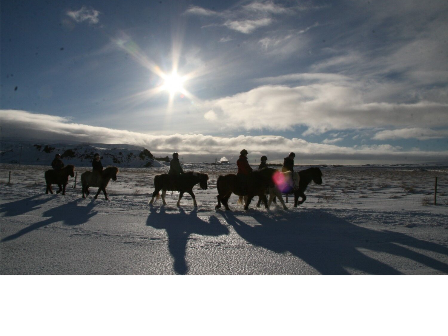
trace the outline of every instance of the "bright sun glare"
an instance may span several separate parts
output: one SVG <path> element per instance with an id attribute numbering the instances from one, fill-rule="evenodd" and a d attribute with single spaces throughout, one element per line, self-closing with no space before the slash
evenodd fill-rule
<path id="1" fill-rule="evenodd" d="M 171 74 L 167 75 L 164 79 L 163 89 L 164 89 L 170 92 L 170 94 L 174 94 L 178 92 L 183 92 L 184 90 L 183 85 L 184 81 L 185 81 L 183 77 L 182 77 L 177 74 L 178 73 L 173 71 Z"/>

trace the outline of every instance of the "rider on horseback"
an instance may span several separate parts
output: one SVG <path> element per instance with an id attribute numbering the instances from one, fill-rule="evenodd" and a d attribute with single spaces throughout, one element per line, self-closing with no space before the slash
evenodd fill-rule
<path id="1" fill-rule="evenodd" d="M 267 161 L 267 157 L 266 156 L 262 156 L 261 158 L 261 162 L 258 168 L 258 170 L 260 170 L 268 167 L 266 161 Z"/>
<path id="2" fill-rule="evenodd" d="M 51 164 L 53 169 L 56 170 L 61 170 L 64 166 L 64 164 L 62 160 L 61 161 L 61 156 L 60 154 L 56 154 L 54 159 Z"/>
<path id="3" fill-rule="evenodd" d="M 175 186 L 179 176 L 184 173 L 179 160 L 179 156 L 177 152 L 176 152 L 174 153 L 173 154 L 173 158 L 170 162 L 170 169 L 168 173 L 169 176 L 170 174 L 170 181 L 173 189 L 176 189 Z"/>
<path id="4" fill-rule="evenodd" d="M 291 152 L 288 156 L 289 157 L 284 158 L 284 164 L 283 162 L 282 172 L 290 171 L 293 172 L 294 170 L 294 163 L 295 153 Z"/>
<path id="5" fill-rule="evenodd" d="M 239 180 L 243 193 L 244 194 L 246 193 L 248 178 L 250 174 L 251 174 L 253 170 L 250 166 L 248 162 L 247 156 L 248 154 L 247 150 L 243 149 L 240 153 L 240 157 L 237 161 L 238 171 L 237 176 Z"/>
<path id="6" fill-rule="evenodd" d="M 177 152 L 173 153 L 173 158 L 170 162 L 170 169 L 168 173 L 170 175 L 180 175 L 184 173 L 179 160 L 179 156 Z"/>
<path id="7" fill-rule="evenodd" d="M 92 161 L 92 178 L 95 182 L 96 180 L 98 184 L 102 174 L 103 168 L 102 164 L 100 160 L 100 155 L 97 153 L 95 153 L 94 158 Z"/>

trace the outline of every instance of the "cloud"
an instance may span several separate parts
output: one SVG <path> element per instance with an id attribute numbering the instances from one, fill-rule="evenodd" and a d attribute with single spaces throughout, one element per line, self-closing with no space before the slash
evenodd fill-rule
<path id="1" fill-rule="evenodd" d="M 376 133 L 373 138 L 375 140 L 385 140 L 408 139 L 413 139 L 426 140 L 433 139 L 448 138 L 448 130 L 435 130 L 423 128 L 404 128 L 406 129 L 387 130 L 381 131 Z"/>
<path id="2" fill-rule="evenodd" d="M 325 144 L 333 144 L 341 141 L 345 139 L 342 138 L 337 138 L 333 139 L 326 139 L 322 141 Z"/>
<path id="3" fill-rule="evenodd" d="M 249 34 L 261 27 L 267 26 L 271 24 L 273 19 L 269 18 L 261 18 L 263 19 L 251 20 L 227 21 L 223 24 L 230 29 L 240 32 L 240 33 Z"/>
<path id="4" fill-rule="evenodd" d="M 274 16 L 287 15 L 291 16 L 298 11 L 306 10 L 305 8 L 293 7 L 295 6 L 285 7 L 272 1 L 254 1 L 247 4 L 234 6 L 230 9 L 219 12 L 201 7 L 197 6 L 190 6 L 184 13 L 184 15 L 192 15 L 213 18 L 218 18 L 224 21 L 222 24 L 215 23 L 207 25 L 203 25 L 202 28 L 209 27 L 223 26 L 235 31 L 245 34 L 250 34 L 259 28 L 269 26 L 274 22 L 273 18 Z"/>
<path id="5" fill-rule="evenodd" d="M 86 8 L 84 5 L 80 10 L 76 11 L 67 11 L 66 14 L 68 16 L 78 23 L 82 23 L 82 22 L 86 21 L 90 24 L 95 24 L 99 23 L 99 18 L 100 12 L 92 8 Z"/>
<path id="6" fill-rule="evenodd" d="M 246 148 L 251 154 L 250 158 L 255 158 L 261 155 L 268 155 L 270 161 L 282 159 L 288 152 L 292 151 L 296 152 L 296 159 L 302 163 L 306 160 L 346 160 L 387 159 L 396 160 L 404 157 L 417 160 L 440 159 L 446 158 L 448 152 L 436 152 L 402 151 L 400 147 L 395 147 L 387 144 L 376 146 L 364 146 L 357 148 L 341 147 L 330 144 L 311 143 L 299 138 L 288 138 L 273 135 L 224 137 L 199 134 L 184 134 L 156 135 L 106 128 L 74 123 L 67 118 L 42 114 L 38 114 L 17 110 L 0 110 L 0 119 L 4 139 L 17 138 L 21 140 L 48 141 L 78 142 L 138 145 L 147 148 L 156 154 L 164 154 L 176 151 L 182 152 L 182 156 L 199 159 L 213 159 L 217 156 L 223 155 L 236 158 L 241 148 Z"/>
<path id="7" fill-rule="evenodd" d="M 280 14 L 289 13 L 291 10 L 286 9 L 286 8 L 271 1 L 267 1 L 263 2 L 253 2 L 247 5 L 243 6 L 243 9 L 249 11 L 267 13 L 276 14 Z"/>
<path id="8" fill-rule="evenodd" d="M 220 14 L 216 12 L 216 11 L 205 9 L 201 7 L 197 6 L 190 6 L 185 12 L 184 14 L 196 15 L 201 16 L 215 16 Z"/>
<path id="9" fill-rule="evenodd" d="M 438 127 L 448 127 L 448 104 L 425 101 L 410 103 L 371 102 L 366 100 L 365 90 L 370 89 L 375 90 L 376 86 L 364 86 L 361 82 L 345 82 L 337 83 L 317 83 L 292 87 L 281 85 L 266 85 L 235 95 L 210 101 L 204 103 L 204 108 L 212 109 L 220 116 L 220 123 L 226 124 L 228 128 L 249 130 L 256 129 L 279 130 L 291 130 L 296 126 L 304 125 L 308 127 L 306 134 L 323 133 L 332 130 L 339 130 L 383 127 L 409 128 L 418 125 L 425 128 Z"/>
<path id="10" fill-rule="evenodd" d="M 212 110 L 208 111 L 208 112 L 204 114 L 204 118 L 208 120 L 213 120 L 211 121 L 217 120 L 217 116 L 215 112 Z"/>

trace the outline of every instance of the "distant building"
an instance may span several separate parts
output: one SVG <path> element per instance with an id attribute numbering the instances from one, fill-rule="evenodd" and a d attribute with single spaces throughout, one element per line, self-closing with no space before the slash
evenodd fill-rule
<path id="1" fill-rule="evenodd" d="M 226 157 L 222 157 L 218 162 L 220 164 L 230 164 L 230 163 Z"/>

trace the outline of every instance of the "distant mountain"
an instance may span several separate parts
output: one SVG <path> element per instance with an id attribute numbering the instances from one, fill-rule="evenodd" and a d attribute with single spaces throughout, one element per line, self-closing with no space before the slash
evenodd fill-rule
<path id="1" fill-rule="evenodd" d="M 103 166 L 132 167 L 136 168 L 145 167 L 160 167 L 165 165 L 155 159 L 149 150 L 137 146 L 127 145 L 110 145 L 100 144 L 96 145 L 88 144 L 76 144 L 72 145 L 64 144 L 52 144 L 34 143 L 36 144 L 13 142 L 2 142 L 0 150 L 0 163 L 17 163 L 29 165 L 46 165 L 50 166 L 56 154 L 60 154 L 65 165 L 70 164 L 81 167 L 90 167 L 94 154 L 99 152 Z"/>

